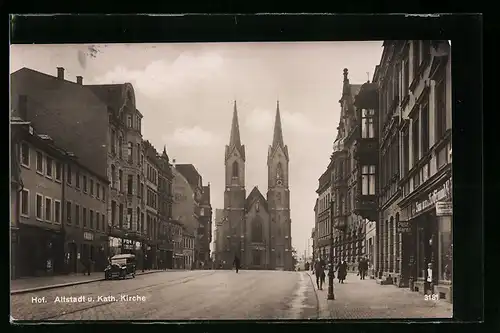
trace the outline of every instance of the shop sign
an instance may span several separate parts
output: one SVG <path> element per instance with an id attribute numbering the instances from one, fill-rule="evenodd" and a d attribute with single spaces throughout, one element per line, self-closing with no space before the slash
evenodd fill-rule
<path id="1" fill-rule="evenodd" d="M 94 239 L 94 237 L 93 233 L 89 232 L 84 232 L 83 237 L 86 240 L 93 241 Z"/>
<path id="2" fill-rule="evenodd" d="M 399 233 L 407 234 L 411 233 L 411 222 L 407 221 L 398 221 L 396 226 L 398 234 Z"/>
<path id="3" fill-rule="evenodd" d="M 421 201 L 417 201 L 415 205 L 415 213 L 418 213 L 433 205 L 438 201 L 447 197 L 449 192 L 451 188 L 451 182 L 452 181 L 448 180 L 441 186 L 435 190 L 430 193 L 429 194 L 427 199 Z"/>
<path id="4" fill-rule="evenodd" d="M 451 216 L 453 211 L 453 206 L 451 201 L 442 201 L 436 203 L 436 216 Z"/>

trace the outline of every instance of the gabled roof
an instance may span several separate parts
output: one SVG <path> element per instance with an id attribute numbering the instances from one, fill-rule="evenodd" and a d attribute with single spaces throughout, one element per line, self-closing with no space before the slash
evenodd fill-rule
<path id="1" fill-rule="evenodd" d="M 256 186 L 255 186 L 247 197 L 245 205 L 245 210 L 248 211 L 251 207 L 255 200 L 260 200 L 261 203 L 263 208 L 268 212 L 268 206 L 267 201 Z"/>
<path id="2" fill-rule="evenodd" d="M 13 108 L 19 107 L 18 103 L 20 95 L 27 96 L 27 110 L 26 121 L 30 121 L 39 131 L 48 135 L 64 150 L 74 152 L 80 159 L 81 164 L 96 174 L 107 178 L 107 131 L 95 130 L 89 130 L 89 121 L 102 128 L 108 121 L 106 105 L 89 89 L 83 85 L 43 73 L 25 67 L 11 74 L 11 99 Z"/>
<path id="3" fill-rule="evenodd" d="M 189 164 L 179 164 L 175 165 L 175 167 L 178 172 L 185 177 L 188 182 L 194 191 L 196 189 L 201 182 L 201 176 L 194 166 L 195 165 Z"/>

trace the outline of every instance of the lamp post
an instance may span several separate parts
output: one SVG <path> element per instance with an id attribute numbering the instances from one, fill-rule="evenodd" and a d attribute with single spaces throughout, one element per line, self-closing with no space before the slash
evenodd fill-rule
<path id="1" fill-rule="evenodd" d="M 329 279 L 328 294 L 327 299 L 329 300 L 333 300 L 335 299 L 334 292 L 334 288 L 333 284 L 334 280 L 333 276 L 334 272 L 333 264 L 333 217 L 334 207 L 334 203 L 333 199 L 330 203 L 330 256 L 329 261 L 330 265 L 329 270 Z"/>

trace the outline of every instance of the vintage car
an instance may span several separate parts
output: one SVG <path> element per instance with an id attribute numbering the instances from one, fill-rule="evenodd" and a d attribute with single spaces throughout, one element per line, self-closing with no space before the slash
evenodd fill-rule
<path id="1" fill-rule="evenodd" d="M 131 254 L 120 254 L 113 256 L 110 260 L 110 264 L 106 268 L 104 272 L 106 280 L 117 278 L 124 279 L 129 275 L 135 278 L 136 272 L 136 260 L 135 255 Z"/>

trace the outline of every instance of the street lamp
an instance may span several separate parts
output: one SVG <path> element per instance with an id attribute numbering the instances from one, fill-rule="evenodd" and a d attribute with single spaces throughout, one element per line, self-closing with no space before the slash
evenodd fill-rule
<path id="1" fill-rule="evenodd" d="M 334 206 L 334 202 L 335 201 L 331 200 L 330 205 L 330 256 L 329 260 L 330 264 L 329 271 L 329 279 L 328 294 L 327 299 L 329 300 L 333 300 L 335 299 L 334 292 L 334 288 L 333 284 L 334 280 L 333 273 L 334 275 L 333 260 L 333 218 Z"/>

